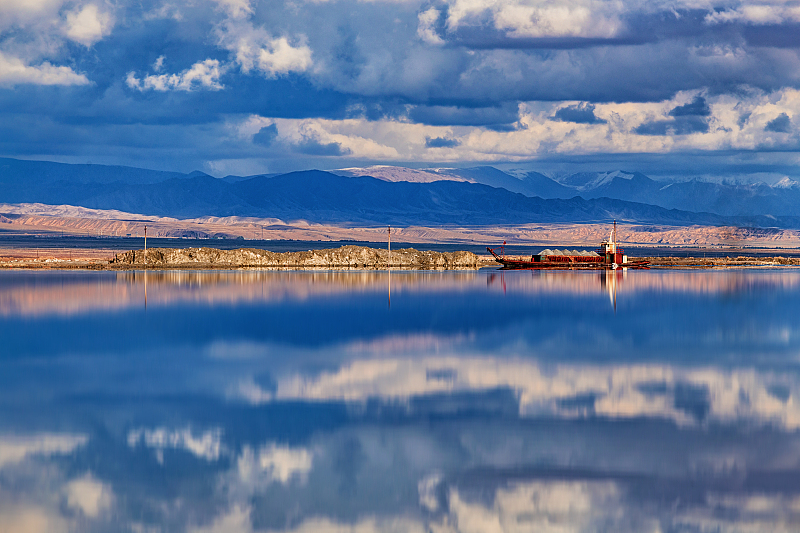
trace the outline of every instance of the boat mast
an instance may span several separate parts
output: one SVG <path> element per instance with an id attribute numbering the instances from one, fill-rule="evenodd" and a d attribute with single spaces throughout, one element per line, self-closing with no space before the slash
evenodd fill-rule
<path id="1" fill-rule="evenodd" d="M 613 251 L 616 255 L 617 247 L 617 237 L 616 220 L 614 220 L 613 223 L 613 234 L 612 232 L 613 238 Z"/>

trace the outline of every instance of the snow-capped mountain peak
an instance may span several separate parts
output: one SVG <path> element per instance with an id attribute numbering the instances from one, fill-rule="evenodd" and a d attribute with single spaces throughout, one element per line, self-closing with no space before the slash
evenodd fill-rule
<path id="1" fill-rule="evenodd" d="M 787 177 L 785 177 L 773 185 L 774 188 L 784 188 L 782 189 L 794 188 L 800 186 L 800 183 L 791 179 Z"/>

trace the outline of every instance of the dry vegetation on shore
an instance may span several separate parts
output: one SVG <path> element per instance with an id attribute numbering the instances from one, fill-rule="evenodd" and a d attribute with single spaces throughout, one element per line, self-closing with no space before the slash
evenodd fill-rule
<path id="1" fill-rule="evenodd" d="M 10 258 L 0 254 L 0 268 L 117 270 L 214 269 L 261 268 L 274 269 L 384 269 L 389 268 L 431 270 L 458 270 L 500 266 L 489 256 L 465 251 L 447 252 L 420 251 L 413 249 L 393 250 L 390 255 L 386 249 L 347 245 L 340 248 L 279 253 L 258 249 L 219 250 L 211 248 L 147 249 L 146 260 L 144 250 L 134 250 L 113 254 L 108 251 L 103 251 L 102 257 L 74 252 L 74 257 L 67 257 L 67 250 L 59 250 L 59 257 L 50 257 L 45 255 Z M 694 257 L 657 257 L 641 258 L 650 261 L 652 268 L 691 268 L 782 267 L 800 266 L 800 257 L 755 257 L 737 256 L 712 258 Z"/>

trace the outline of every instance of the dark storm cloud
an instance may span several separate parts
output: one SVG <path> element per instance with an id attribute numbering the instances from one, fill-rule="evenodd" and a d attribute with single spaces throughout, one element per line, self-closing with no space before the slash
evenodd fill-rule
<path id="1" fill-rule="evenodd" d="M 253 143 L 264 146 L 270 146 L 278 136 L 278 132 L 276 124 L 271 124 L 270 126 L 264 127 L 257 133 L 253 136 Z"/>
<path id="2" fill-rule="evenodd" d="M 296 149 L 299 153 L 314 156 L 341 156 L 350 154 L 350 150 L 342 147 L 340 143 L 333 142 L 331 143 L 323 143 L 310 139 L 302 142 L 296 145 Z"/>
<path id="3" fill-rule="evenodd" d="M 765 129 L 767 131 L 782 133 L 788 133 L 791 128 L 791 124 L 789 116 L 785 113 L 781 113 L 780 115 L 766 124 Z"/>
<path id="4" fill-rule="evenodd" d="M 668 113 L 675 119 L 669 120 L 660 120 L 643 123 L 634 130 L 636 134 L 657 136 L 674 135 L 686 135 L 696 133 L 707 133 L 709 129 L 708 118 L 712 113 L 704 97 L 696 96 L 691 102 L 674 108 Z"/>
<path id="5" fill-rule="evenodd" d="M 700 96 L 696 96 L 692 102 L 673 108 L 669 113 L 669 115 L 674 117 L 695 116 L 707 117 L 711 115 L 711 111 L 705 99 Z"/>
<path id="6" fill-rule="evenodd" d="M 696 133 L 707 133 L 709 129 L 708 121 L 702 117 L 692 116 L 683 116 L 672 120 L 660 120 L 643 123 L 634 130 L 636 134 L 645 135 L 661 136 L 672 135 L 686 135 Z"/>
<path id="7" fill-rule="evenodd" d="M 594 112 L 595 105 L 584 102 L 579 104 L 571 105 L 558 109 L 554 115 L 553 120 L 564 122 L 569 122 L 583 124 L 598 124 L 605 123 L 608 121 L 596 117 Z"/>
<path id="8" fill-rule="evenodd" d="M 780 48 L 796 48 L 800 46 L 800 23 L 786 21 L 788 22 L 779 25 L 775 24 L 752 26 L 746 26 L 742 28 L 742 35 L 748 43 L 754 46 L 760 46 Z"/>
<path id="9" fill-rule="evenodd" d="M 486 126 L 493 127 L 514 124 L 519 118 L 518 106 L 513 103 L 507 103 L 496 107 L 480 107 L 476 108 L 452 106 L 415 106 L 409 111 L 408 116 L 414 122 L 431 125 L 453 125 L 476 126 Z"/>
<path id="10" fill-rule="evenodd" d="M 456 139 L 451 139 L 439 137 L 434 138 L 426 137 L 425 145 L 429 148 L 451 148 L 456 147 L 460 145 L 460 141 Z"/>

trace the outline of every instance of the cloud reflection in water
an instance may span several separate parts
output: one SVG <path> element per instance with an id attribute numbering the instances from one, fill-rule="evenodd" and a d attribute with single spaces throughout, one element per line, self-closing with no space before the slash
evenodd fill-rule
<path id="1" fill-rule="evenodd" d="M 796 270 L 733 270 L 729 271 L 392 273 L 392 307 L 388 306 L 385 272 L 147 272 L 147 309 L 144 305 L 144 273 L 3 273 L 0 277 L 0 386 L 0 530 L 61 531 L 795 531 L 800 523 L 800 372 L 800 273 Z"/>

